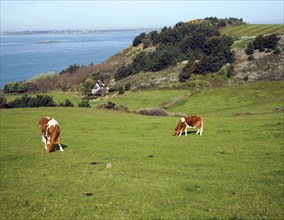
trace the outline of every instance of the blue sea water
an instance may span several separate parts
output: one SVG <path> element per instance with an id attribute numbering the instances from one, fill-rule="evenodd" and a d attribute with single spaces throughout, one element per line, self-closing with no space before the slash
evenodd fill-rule
<path id="1" fill-rule="evenodd" d="M 0 89 L 8 82 L 12 82 L 28 80 L 37 75 L 54 71 L 58 73 L 63 70 L 74 64 L 83 65 L 96 64 L 100 63 L 110 57 L 132 44 L 134 38 L 141 33 L 141 31 L 131 30 L 126 31 L 107 31 L 82 34 L 51 34 L 1 35 L 1 73 L 0 71 L 1 78 Z"/>

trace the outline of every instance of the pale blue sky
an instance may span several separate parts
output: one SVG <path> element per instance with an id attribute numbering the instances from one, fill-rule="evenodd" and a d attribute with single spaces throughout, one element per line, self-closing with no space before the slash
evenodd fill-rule
<path id="1" fill-rule="evenodd" d="M 169 0 L 165 1 L 152 1 L 148 0 L 142 1 L 135 0 L 131 1 L 120 1 L 116 0 L 112 1 L 108 0 L 103 1 L 91 0 L 84 1 L 51 0 L 34 0 L 36 1 L 20 0 L 16 1 L 12 0 L 1 0 L 1 31 L 43 30 L 60 29 L 109 29 L 132 28 L 160 28 L 166 26 L 172 26 L 181 21 L 185 22 L 189 20 L 214 16 L 219 18 L 232 17 L 243 18 L 244 21 L 253 24 L 263 24 L 267 23 L 276 24 L 283 24 L 283 11 L 284 5 L 283 0 L 256 0 L 252 1 L 242 0 L 238 1 L 230 0 L 226 0 L 216 1 L 212 0 L 180 1 Z"/>

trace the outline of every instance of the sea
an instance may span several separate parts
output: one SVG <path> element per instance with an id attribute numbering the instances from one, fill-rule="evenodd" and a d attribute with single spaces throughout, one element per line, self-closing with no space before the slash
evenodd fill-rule
<path id="1" fill-rule="evenodd" d="M 114 55 L 132 44 L 134 38 L 143 32 L 140 30 L 115 30 L 113 31 L 99 31 L 88 33 L 67 33 L 21 34 L 9 34 L 1 35 L 0 47 L 1 51 L 1 70 L 0 74 L 1 78 L 0 88 L 3 89 L 4 85 L 9 82 L 16 82 L 29 80 L 35 76 L 52 72 L 58 73 L 72 65 L 87 65 L 100 63 Z"/>

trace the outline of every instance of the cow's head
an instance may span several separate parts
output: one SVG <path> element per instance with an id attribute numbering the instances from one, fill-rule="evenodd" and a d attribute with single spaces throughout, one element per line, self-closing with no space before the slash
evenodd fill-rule
<path id="1" fill-rule="evenodd" d="M 58 125 L 56 124 L 57 125 L 53 125 L 48 128 L 47 133 L 47 141 L 46 143 L 47 151 L 49 154 L 52 150 L 53 143 L 54 144 L 58 144 L 58 140 L 60 133 L 60 129 Z"/>
<path id="2" fill-rule="evenodd" d="M 52 151 L 52 147 L 53 145 L 52 141 L 48 140 L 47 140 L 46 144 L 47 150 L 46 148 L 47 153 L 50 153 Z"/>
<path id="3" fill-rule="evenodd" d="M 185 124 L 180 120 L 176 128 L 175 128 L 173 136 L 179 136 L 182 131 L 183 133 L 183 131 L 185 128 Z"/>

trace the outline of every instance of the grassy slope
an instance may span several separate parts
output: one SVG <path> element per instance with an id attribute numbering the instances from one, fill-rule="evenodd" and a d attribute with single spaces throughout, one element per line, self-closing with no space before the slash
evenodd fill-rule
<path id="1" fill-rule="evenodd" d="M 142 91 L 132 92 L 128 91 L 121 95 L 115 97 L 110 100 L 96 101 L 97 100 L 93 101 L 98 104 L 105 103 L 108 101 L 111 101 L 118 105 L 122 105 L 127 106 L 130 111 L 134 111 L 142 108 L 146 108 L 159 107 L 163 104 L 176 101 L 179 97 L 182 97 L 187 95 L 191 93 L 190 92 L 186 90 L 146 90 Z"/>
<path id="2" fill-rule="evenodd" d="M 206 116 L 231 116 L 240 113 L 262 114 L 271 112 L 275 110 L 275 108 L 283 108 L 283 81 L 279 81 L 277 82 L 263 82 L 252 84 L 244 85 L 240 87 L 230 88 L 226 88 L 211 90 L 204 90 L 197 94 L 188 98 L 186 102 L 182 103 L 178 106 L 170 109 L 172 111 L 180 111 L 186 113 L 190 115 L 199 114 Z"/>
<path id="3" fill-rule="evenodd" d="M 247 85 L 240 88 L 204 91 L 190 97 L 179 106 L 173 107 L 172 111 L 184 111 L 205 115 L 204 135 L 200 137 L 192 133 L 187 137 L 173 137 L 172 133 L 178 118 L 152 117 L 94 109 L 68 108 L 46 108 L 1 110 L 1 219 L 53 219 L 57 218 L 72 219 L 138 219 L 149 219 L 153 218 L 168 219 L 231 219 L 235 218 L 248 219 L 280 219 L 284 217 L 283 205 L 283 113 L 271 111 L 277 106 L 283 109 L 283 82 L 255 84 L 251 86 Z M 42 115 L 49 115 L 57 118 L 62 128 L 62 141 L 65 147 L 65 152 L 56 151 L 46 156 L 42 145 L 37 122 Z M 261 114 L 237 116 L 233 113 L 242 111 Z M 151 99 L 151 92 L 147 92 L 147 96 L 152 104 L 157 105 L 157 101 Z M 138 108 L 143 99 L 139 97 L 135 106 L 132 100 L 133 108 Z M 113 163 L 113 169 L 106 169 L 106 163 Z M 89 165 L 95 161 L 99 164 Z M 86 197 L 85 193 L 93 193 Z"/>
<path id="4" fill-rule="evenodd" d="M 283 25 L 259 24 L 249 24 L 245 25 L 235 26 L 226 27 L 221 29 L 221 33 L 224 34 L 234 37 L 251 36 L 263 35 L 268 34 L 272 34 L 283 33 L 284 31 L 284 27 Z"/>

